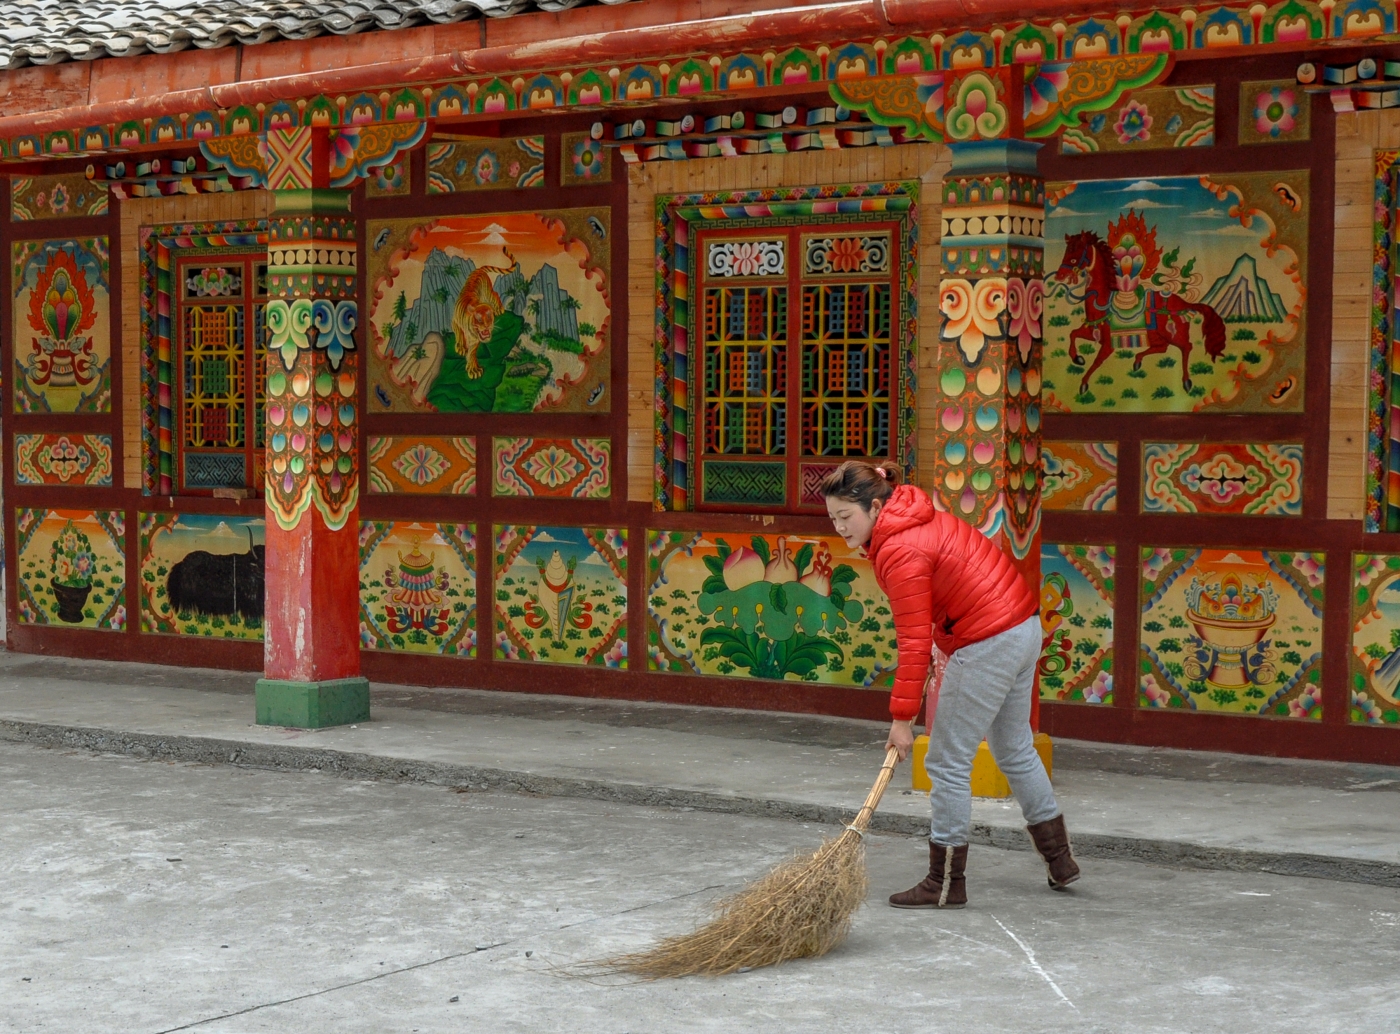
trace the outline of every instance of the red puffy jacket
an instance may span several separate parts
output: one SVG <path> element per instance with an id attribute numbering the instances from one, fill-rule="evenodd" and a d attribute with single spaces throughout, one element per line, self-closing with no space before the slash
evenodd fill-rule
<path id="1" fill-rule="evenodd" d="M 898 664 L 890 705 L 893 718 L 906 721 L 918 717 L 934 641 L 945 654 L 1011 629 L 1038 612 L 1038 600 L 1010 559 L 990 540 L 969 524 L 947 513 L 936 511 L 928 495 L 915 486 L 898 485 L 878 516 L 867 551 L 878 582 L 891 602 L 898 647 Z"/>

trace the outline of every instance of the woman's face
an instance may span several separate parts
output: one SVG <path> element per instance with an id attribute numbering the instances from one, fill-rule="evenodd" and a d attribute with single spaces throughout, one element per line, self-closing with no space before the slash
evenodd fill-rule
<path id="1" fill-rule="evenodd" d="M 868 511 L 858 502 L 832 496 L 826 499 L 827 509 L 837 534 L 842 537 L 849 548 L 861 548 L 868 544 L 875 524 L 883 504 L 883 500 L 873 500 Z"/>

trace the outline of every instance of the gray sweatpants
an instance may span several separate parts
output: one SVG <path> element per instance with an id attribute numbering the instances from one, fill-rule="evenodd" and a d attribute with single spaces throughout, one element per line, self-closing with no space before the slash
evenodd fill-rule
<path id="1" fill-rule="evenodd" d="M 1041 651 L 1042 633 L 1038 615 L 991 638 L 958 649 L 949 657 L 938 696 L 925 765 L 932 784 L 930 841 L 941 846 L 960 846 L 967 843 L 971 822 L 971 772 L 974 755 L 984 738 L 1020 805 L 1028 825 L 1053 819 L 1060 812 L 1048 776 L 1034 747 L 1030 719 L 1035 667 Z"/>

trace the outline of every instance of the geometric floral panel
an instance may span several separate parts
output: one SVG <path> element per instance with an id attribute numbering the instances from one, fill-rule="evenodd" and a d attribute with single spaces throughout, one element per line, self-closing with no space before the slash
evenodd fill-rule
<path id="1" fill-rule="evenodd" d="M 390 164 L 377 167 L 370 171 L 366 178 L 366 196 L 372 198 L 404 195 L 411 192 L 412 164 L 412 153 L 407 152 L 399 155 Z"/>
<path id="2" fill-rule="evenodd" d="M 1325 560 L 1322 553 L 1142 547 L 1142 568 L 1139 706 L 1314 719 L 1321 718 L 1321 664 Z"/>
<path id="3" fill-rule="evenodd" d="M 1354 580 L 1352 588 L 1351 624 L 1352 630 L 1350 673 L 1350 720 L 1354 723 L 1400 728 L 1400 555 L 1355 554 L 1353 558 Z"/>
<path id="4" fill-rule="evenodd" d="M 610 438 L 547 438 L 516 437 L 494 439 L 493 494 L 499 497 L 545 497 L 587 499 L 608 498 L 610 494 Z"/>
<path id="5" fill-rule="evenodd" d="M 108 242 L 106 237 L 43 241 L 21 241 L 13 244 L 13 278 L 12 343 L 15 367 L 15 408 L 19 413 L 62 412 L 109 412 L 111 395 Z"/>
<path id="6" fill-rule="evenodd" d="M 610 209 L 594 207 L 371 221 L 367 223 L 369 306 L 368 404 L 371 412 L 471 413 L 608 412 L 611 269 Z"/>
<path id="7" fill-rule="evenodd" d="M 147 632 L 259 641 L 263 639 L 265 540 L 263 518 L 166 512 L 139 514 L 141 631 Z"/>
<path id="8" fill-rule="evenodd" d="M 541 135 L 523 138 L 449 143 L 430 143 L 427 147 L 427 193 L 431 195 L 489 190 L 541 187 L 545 186 L 544 139 Z"/>
<path id="9" fill-rule="evenodd" d="M 495 657 L 499 660 L 519 660 L 625 669 L 627 665 L 627 529 L 498 525 L 494 527 L 495 583 Z"/>
<path id="10" fill-rule="evenodd" d="M 1300 516 L 1302 503 L 1303 445 L 1295 444 L 1143 443 L 1142 513 L 1190 513 Z"/>
<path id="11" fill-rule="evenodd" d="M 881 690 L 891 686 L 897 659 L 893 621 L 887 599 L 877 585 L 870 561 L 836 537 L 680 531 L 648 531 L 647 665 L 651 671 L 812 682 Z"/>
<path id="12" fill-rule="evenodd" d="M 1239 126 L 1240 144 L 1281 142 L 1290 143 L 1307 141 L 1310 137 L 1310 119 L 1311 99 L 1294 80 L 1243 82 L 1240 87 Z"/>
<path id="13" fill-rule="evenodd" d="M 1134 179 L 1072 181 L 1046 184 L 1043 405 L 1050 412 L 1302 412 L 1304 398 L 1309 189 L 1307 169 Z"/>
<path id="14" fill-rule="evenodd" d="M 1115 548 L 1111 546 L 1055 545 L 1045 543 L 1041 551 L 1041 617 L 1043 644 L 1038 669 L 1041 701 L 1107 704 L 1113 703 L 1113 636 Z"/>
<path id="15" fill-rule="evenodd" d="M 26 485 L 67 484 L 104 487 L 112 485 L 112 448 L 110 435 L 15 434 L 15 459 L 16 483 Z"/>
<path id="16" fill-rule="evenodd" d="M 122 631 L 126 627 L 125 586 L 125 517 L 121 511 L 21 509 L 16 510 L 16 546 L 18 562 L 18 621 L 23 624 L 89 628 Z"/>
<path id="17" fill-rule="evenodd" d="M 476 443 L 474 437 L 397 436 L 393 437 L 368 436 L 368 478 L 369 494 L 474 495 L 476 490 Z"/>
<path id="18" fill-rule="evenodd" d="M 1215 140 L 1215 91 L 1213 86 L 1154 88 L 1137 90 L 1115 110 L 1091 115 L 1080 126 L 1067 129 L 1061 137 L 1061 154 L 1077 154 L 1110 151 L 1137 151 L 1212 146 Z"/>
<path id="19" fill-rule="evenodd" d="M 1115 511 L 1116 505 L 1118 446 L 1116 442 L 1043 441 L 1041 449 L 1042 469 L 1042 508 L 1048 510 Z"/>
<path id="20" fill-rule="evenodd" d="M 590 133 L 563 134 L 561 145 L 561 186 L 571 186 L 607 183 L 611 181 L 611 170 L 612 152 L 599 140 L 594 140 Z"/>
<path id="21" fill-rule="evenodd" d="M 109 206 L 107 185 L 88 180 L 82 173 L 64 174 L 23 178 L 17 177 L 11 180 L 11 219 L 16 222 L 58 218 L 101 216 L 107 214 Z"/>
<path id="22" fill-rule="evenodd" d="M 400 651 L 471 658 L 476 655 L 477 634 L 476 619 L 477 607 L 475 541 L 475 525 L 380 521 L 360 522 L 360 629 L 362 649 Z"/>

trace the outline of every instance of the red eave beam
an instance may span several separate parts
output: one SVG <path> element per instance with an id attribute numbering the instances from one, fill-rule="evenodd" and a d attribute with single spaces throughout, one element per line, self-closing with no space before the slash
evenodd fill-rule
<path id="1" fill-rule="evenodd" d="M 811 45 L 818 41 L 857 39 L 931 31 L 956 31 L 1004 19 L 1022 20 L 1046 13 L 1074 17 L 1068 5 L 1047 0 L 842 0 L 836 2 L 697 18 L 661 24 L 647 24 L 405 58 L 141 94 L 137 96 L 0 117 L 0 138 L 57 131 L 314 96 L 346 94 L 481 75 L 514 76 L 543 70 L 613 62 L 623 63 L 723 48 L 738 49 L 766 45 Z M 645 18 L 664 5 L 658 0 L 604 10 Z M 597 7 L 550 18 L 556 30 L 568 31 L 568 14 L 580 14 L 574 22 L 597 21 Z M 506 25 L 517 21 L 543 28 L 533 15 L 504 20 Z M 275 43 L 264 47 L 315 46 L 316 39 L 297 44 Z M 150 59 L 106 58 L 95 65 Z M 382 37 L 415 30 L 380 31 L 365 36 Z M 171 63 L 182 60 L 179 53 L 161 56 Z M 57 65 L 44 70 L 71 70 L 74 65 Z M 493 35 L 483 23 L 481 38 Z M 262 47 L 245 51 L 250 58 Z"/>

